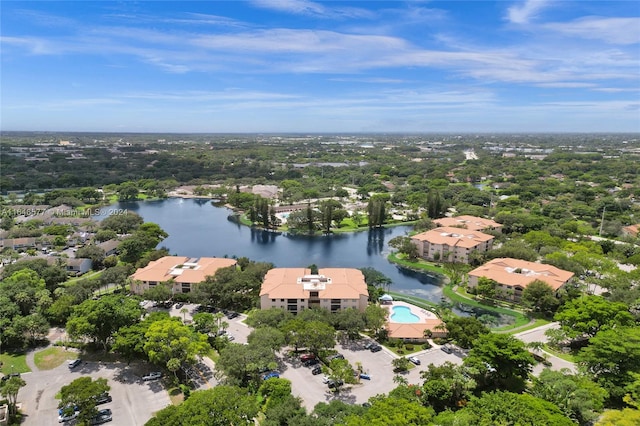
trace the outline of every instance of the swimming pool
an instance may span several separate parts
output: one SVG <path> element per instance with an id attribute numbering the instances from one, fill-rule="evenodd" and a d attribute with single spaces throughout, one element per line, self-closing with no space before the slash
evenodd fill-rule
<path id="1" fill-rule="evenodd" d="M 420 317 L 412 313 L 410 307 L 400 306 L 392 306 L 393 313 L 390 317 L 391 320 L 398 323 L 416 323 L 420 322 Z"/>

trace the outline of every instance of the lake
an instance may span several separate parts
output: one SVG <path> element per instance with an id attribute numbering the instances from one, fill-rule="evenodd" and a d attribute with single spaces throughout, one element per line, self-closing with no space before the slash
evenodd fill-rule
<path id="1" fill-rule="evenodd" d="M 442 295 L 441 284 L 438 276 L 411 271 L 392 264 L 386 258 L 390 251 L 388 241 L 395 237 L 404 235 L 411 230 L 412 226 L 400 226 L 350 233 L 314 237 L 287 235 L 254 229 L 232 222 L 227 217 L 233 212 L 227 208 L 214 206 L 209 199 L 191 199 L 172 198 L 164 200 L 120 203 L 109 207 L 130 210 L 142 216 L 145 221 L 159 224 L 170 236 L 159 245 L 168 248 L 171 254 L 192 257 L 246 257 L 254 261 L 273 263 L 277 267 L 306 267 L 314 263 L 320 268 L 327 267 L 374 268 L 393 280 L 390 290 L 420 297 L 435 302 L 440 302 Z"/>

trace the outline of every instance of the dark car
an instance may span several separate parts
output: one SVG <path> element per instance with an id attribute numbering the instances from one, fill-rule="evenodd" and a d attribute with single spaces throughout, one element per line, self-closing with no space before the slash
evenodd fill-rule
<path id="1" fill-rule="evenodd" d="M 240 314 L 236 312 L 230 312 L 227 314 L 227 318 L 230 319 L 232 319 L 237 318 Z"/>
<path id="2" fill-rule="evenodd" d="M 102 409 L 104 410 L 99 410 L 97 415 L 93 417 L 90 421 L 91 426 L 92 425 L 97 425 L 102 424 L 108 422 L 112 420 L 112 413 L 111 409 Z"/>
<path id="3" fill-rule="evenodd" d="M 306 361 L 302 364 L 306 367 L 309 367 L 314 366 L 319 364 L 319 360 L 315 359 L 310 359 Z"/>
<path id="4" fill-rule="evenodd" d="M 375 343 L 374 341 L 369 341 L 364 345 L 364 349 L 369 349 L 376 344 Z"/>
<path id="5" fill-rule="evenodd" d="M 105 392 L 95 398 L 95 401 L 96 405 L 112 402 L 112 398 L 109 394 Z"/>
<path id="6" fill-rule="evenodd" d="M 327 361 L 330 361 L 336 359 L 344 359 L 344 355 L 337 353 L 339 354 L 332 355 L 327 358 Z"/>
<path id="7" fill-rule="evenodd" d="M 279 373 L 275 371 L 271 371 L 271 372 L 264 374 L 262 377 L 263 380 L 267 380 L 273 378 L 278 378 L 280 377 Z"/>
<path id="8" fill-rule="evenodd" d="M 332 380 L 330 380 L 327 382 L 327 386 L 331 389 L 333 389 L 343 385 L 345 383 L 341 380 L 336 381 Z"/>
<path id="9" fill-rule="evenodd" d="M 322 373 L 322 368 L 319 366 L 315 366 L 311 371 L 313 375 L 318 375 Z"/>
<path id="10" fill-rule="evenodd" d="M 7 375 L 6 375 L 1 378 L 1 381 L 4 382 L 11 378 L 12 377 L 20 377 L 20 373 L 11 373 Z"/>
<path id="11" fill-rule="evenodd" d="M 185 305 L 181 302 L 179 302 L 175 304 L 174 307 L 175 309 L 179 309 L 183 307 Z"/>
<path id="12" fill-rule="evenodd" d="M 374 352 L 378 352 L 382 350 L 382 348 L 381 346 L 376 344 L 376 345 L 370 347 L 370 351 L 376 353 Z"/>

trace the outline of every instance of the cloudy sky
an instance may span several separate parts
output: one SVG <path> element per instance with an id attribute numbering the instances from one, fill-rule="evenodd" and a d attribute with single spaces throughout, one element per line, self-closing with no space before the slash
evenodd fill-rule
<path id="1" fill-rule="evenodd" d="M 640 7 L 637 1 L 365 1 L 256 0 L 252 1 L 96 1 L 1 1 L 1 65 L 0 130 L 152 132 L 636 132 L 640 130 Z"/>

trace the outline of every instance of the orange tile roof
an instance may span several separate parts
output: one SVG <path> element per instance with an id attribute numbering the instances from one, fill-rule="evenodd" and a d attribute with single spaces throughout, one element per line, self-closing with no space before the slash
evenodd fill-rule
<path id="1" fill-rule="evenodd" d="M 440 218 L 432 221 L 440 227 L 463 227 L 469 230 L 478 231 L 489 228 L 497 228 L 502 227 L 502 225 L 492 220 L 468 215 L 460 215 L 462 216 Z"/>
<path id="2" fill-rule="evenodd" d="M 426 241 L 432 244 L 447 245 L 454 247 L 466 247 L 471 248 L 495 238 L 493 236 L 477 231 L 471 231 L 466 229 L 453 227 L 440 227 L 413 236 L 410 238 L 420 241 Z"/>
<path id="3" fill-rule="evenodd" d="M 560 269 L 551 265 L 532 262 L 510 258 L 497 258 L 469 272 L 469 276 L 484 277 L 491 279 L 501 284 L 513 287 L 516 286 L 525 287 L 535 280 L 540 280 L 545 282 L 551 286 L 554 290 L 558 289 L 570 279 L 574 276 L 574 273 Z M 521 272 L 516 272 L 519 268 Z"/>
<path id="4" fill-rule="evenodd" d="M 431 319 L 418 323 L 402 323 L 388 322 L 386 327 L 388 331 L 388 336 L 392 338 L 419 339 L 424 339 L 424 330 L 428 329 L 435 333 L 439 333 L 436 327 L 443 323 L 440 319 Z M 439 332 L 446 334 L 446 331 Z"/>
<path id="5" fill-rule="evenodd" d="M 627 231 L 627 233 L 631 235 L 636 236 L 640 233 L 640 224 L 634 224 L 636 225 L 632 225 L 624 227 L 623 230 Z"/>
<path id="6" fill-rule="evenodd" d="M 317 286 L 319 299 L 359 299 L 362 295 L 369 296 L 364 276 L 360 270 L 351 268 L 324 268 L 318 270 L 318 275 L 330 279 L 330 282 L 322 283 Z M 266 295 L 270 298 L 293 298 L 304 299 L 309 297 L 309 291 L 313 290 L 313 283 L 308 283 L 306 291 L 304 283 L 299 281 L 303 277 L 312 275 L 310 269 L 304 268 L 275 268 L 268 271 L 264 278 L 261 289 L 260 296 Z"/>
<path id="7" fill-rule="evenodd" d="M 155 261 L 149 263 L 146 267 L 138 269 L 131 277 L 133 280 L 162 282 L 167 281 L 173 278 L 177 283 L 199 283 L 205 281 L 206 277 L 215 275 L 216 271 L 221 268 L 232 266 L 237 263 L 235 259 L 221 258 L 209 258 L 205 257 L 192 259 L 187 257 L 179 256 L 166 256 Z"/>

